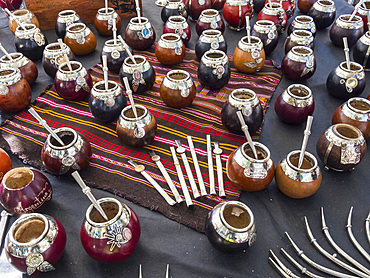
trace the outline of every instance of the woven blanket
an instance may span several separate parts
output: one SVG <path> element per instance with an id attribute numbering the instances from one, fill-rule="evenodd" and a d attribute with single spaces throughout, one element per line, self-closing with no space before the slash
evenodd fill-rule
<path id="1" fill-rule="evenodd" d="M 106 190 L 146 207 L 159 212 L 173 220 L 191 227 L 200 232 L 204 232 L 204 221 L 207 214 L 214 206 L 225 200 L 237 200 L 241 192 L 231 184 L 226 175 L 226 161 L 229 154 L 245 141 L 245 137 L 229 133 L 222 125 L 220 115 L 223 104 L 232 90 L 236 88 L 250 88 L 256 92 L 265 110 L 272 95 L 281 78 L 281 72 L 268 60 L 260 73 L 253 75 L 240 74 L 234 68 L 230 57 L 232 72 L 229 84 L 219 91 L 211 91 L 201 87 L 197 79 L 198 64 L 193 51 L 188 50 L 184 61 L 179 65 L 172 67 L 166 67 L 159 63 L 152 50 L 138 53 L 145 56 L 154 68 L 156 75 L 156 81 L 152 90 L 140 95 L 134 95 L 135 103 L 145 105 L 157 120 L 157 134 L 152 144 L 143 148 L 133 148 L 121 145 L 117 137 L 114 123 L 102 123 L 96 120 L 89 111 L 88 100 L 73 102 L 62 99 L 55 91 L 52 85 L 31 105 L 53 129 L 65 126 L 71 127 L 90 141 L 93 149 L 93 156 L 89 167 L 80 173 L 89 186 Z M 194 205 L 187 209 L 185 201 L 170 207 L 153 187 L 141 174 L 134 171 L 127 161 L 131 159 L 145 166 L 147 171 L 165 190 L 173 198 L 172 194 L 164 178 L 149 155 L 147 150 L 154 150 L 161 158 L 163 164 L 169 173 L 180 194 L 184 200 L 169 147 L 176 145 L 174 140 L 180 140 L 187 151 L 186 154 L 195 178 L 196 176 L 186 137 L 192 135 L 204 181 L 209 194 L 209 184 L 206 145 L 206 134 L 210 134 L 213 141 L 218 141 L 223 151 L 222 158 L 226 198 L 209 195 L 193 200 Z M 31 166 L 44 170 L 41 160 L 40 152 L 48 134 L 27 111 L 22 111 L 1 127 L 0 145 L 15 154 Z M 181 109 L 170 108 L 162 102 L 159 92 L 160 85 L 167 72 L 172 69 L 182 69 L 189 72 L 197 87 L 197 97 L 191 106 Z M 101 65 L 99 64 L 88 70 L 95 81 L 100 81 L 103 76 Z M 190 192 L 192 192 L 186 172 L 179 155 L 180 162 Z M 119 82 L 119 75 L 109 73 L 109 79 Z M 259 131 L 252 139 L 258 140 Z M 216 178 L 216 165 L 214 168 Z M 216 188 L 218 193 L 217 179 Z"/>

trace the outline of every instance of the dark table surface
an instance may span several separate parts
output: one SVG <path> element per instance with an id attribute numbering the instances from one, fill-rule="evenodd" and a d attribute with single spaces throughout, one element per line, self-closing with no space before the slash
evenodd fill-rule
<path id="1" fill-rule="evenodd" d="M 57 218 L 65 227 L 67 234 L 67 243 L 64 254 L 53 272 L 41 276 L 48 277 L 138 277 L 139 263 L 143 266 L 143 277 L 165 277 L 166 264 L 170 264 L 172 277 L 280 277 L 268 263 L 268 252 L 270 248 L 277 253 L 282 246 L 301 263 L 308 266 L 297 257 L 284 235 L 285 231 L 289 232 L 298 245 L 310 257 L 319 263 L 334 269 L 339 269 L 318 253 L 310 243 L 305 232 L 303 217 L 307 216 L 314 234 L 320 244 L 331 253 L 334 252 L 321 232 L 320 207 L 325 207 L 326 219 L 333 238 L 340 246 L 368 268 L 369 264 L 356 250 L 350 242 L 345 227 L 350 207 L 354 205 L 353 226 L 353 233 L 366 250 L 370 252 L 370 247 L 365 236 L 365 219 L 370 211 L 369 162 L 368 154 L 354 171 L 342 173 L 331 171 L 323 171 L 323 180 L 320 188 L 316 194 L 306 199 L 296 200 L 288 198 L 278 190 L 274 180 L 266 190 L 253 193 L 243 192 L 240 199 L 253 210 L 258 235 L 256 243 L 246 252 L 241 254 L 223 254 L 212 248 L 206 236 L 166 218 L 162 215 L 117 197 L 131 207 L 139 217 L 142 229 L 141 239 L 134 254 L 125 261 L 115 264 L 103 264 L 95 261 L 86 254 L 80 242 L 79 230 L 90 202 L 75 183 L 46 173 L 53 187 L 54 195 L 45 212 Z M 315 41 L 315 56 L 317 60 L 317 70 L 313 77 L 303 83 L 311 88 L 316 104 L 311 135 L 306 149 L 317 157 L 315 149 L 317 140 L 330 125 L 333 112 L 343 101 L 329 95 L 325 85 L 328 74 L 344 60 L 343 50 L 334 46 L 329 39 L 329 28 L 318 31 Z M 283 78 L 272 98 L 265 120 L 260 142 L 268 146 L 275 164 L 291 151 L 300 148 L 305 124 L 293 126 L 282 123 L 275 114 L 273 106 L 277 96 L 293 82 Z M 158 39 L 162 33 L 163 25 L 159 15 L 162 9 L 154 5 L 154 1 L 143 0 L 143 13 L 155 27 Z M 9 52 L 15 51 L 13 37 L 9 30 L 5 16 L 0 14 L 0 41 Z M 39 76 L 36 83 L 32 86 L 32 95 L 33 101 L 53 80 L 44 73 L 40 61 L 38 61 Z M 77 57 L 87 69 L 98 63 L 100 51 L 106 38 L 97 35 L 98 44 L 96 49 L 91 55 Z M 228 44 L 229 54 L 232 54 L 238 41 L 246 33 L 226 30 L 224 34 Z M 286 31 L 280 38 L 279 45 L 269 57 L 280 63 L 284 57 L 283 46 L 286 36 Z M 344 1 L 336 0 L 337 16 L 351 12 L 353 8 Z M 2 260 L 0 270 L 0 277 L 20 276 Z M 193 37 L 187 47 L 194 48 L 197 38 L 194 22 L 190 22 Z M 92 189 L 96 198 L 112 196 L 109 192 Z M 56 41 L 56 36 L 54 30 L 43 31 L 50 42 Z M 11 154 L 14 168 L 23 166 L 23 162 Z M 362 96 L 366 97 L 369 93 L 370 76 L 366 73 L 367 85 Z M 123 21 L 122 36 L 127 25 L 127 19 Z M 291 269 L 295 268 L 284 260 L 285 264 Z M 319 160 L 319 165 L 323 170 L 323 163 Z M 9 220 L 8 229 L 14 219 Z M 94 26 L 89 27 L 97 34 Z M 0 114 L 2 118 L 6 115 Z"/>

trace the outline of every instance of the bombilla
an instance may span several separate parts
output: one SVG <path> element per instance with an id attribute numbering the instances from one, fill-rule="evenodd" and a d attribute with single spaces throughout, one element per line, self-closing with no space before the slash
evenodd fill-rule
<path id="1" fill-rule="evenodd" d="M 355 8 L 350 17 L 348 21 L 352 21 L 353 18 L 357 12 L 360 6 L 363 4 L 364 0 L 361 0 L 355 7 Z"/>
<path id="2" fill-rule="evenodd" d="M 75 171 L 71 174 L 78 184 L 79 184 L 81 188 L 83 193 L 89 198 L 93 205 L 102 216 L 107 222 L 109 220 L 102 208 L 95 198 L 91 192 L 91 188 L 86 185 L 82 178 L 79 174 L 78 171 Z"/>
<path id="3" fill-rule="evenodd" d="M 138 20 L 141 25 L 141 19 L 140 8 L 138 0 L 135 0 L 137 14 Z"/>
<path id="4" fill-rule="evenodd" d="M 257 158 L 258 160 L 257 152 L 255 148 L 254 144 L 250 135 L 249 130 L 248 132 L 248 127 L 245 122 L 243 117 L 241 111 L 237 111 L 236 113 L 240 122 L 242 131 L 243 131 L 250 146 L 252 150 L 256 160 Z"/>
<path id="5" fill-rule="evenodd" d="M 44 119 L 40 117 L 38 113 L 32 108 L 31 108 L 27 111 L 31 114 L 39 121 L 39 124 L 43 126 L 58 142 L 60 144 L 63 146 L 65 145 L 64 143 L 59 137 L 48 125 Z"/>
<path id="6" fill-rule="evenodd" d="M 11 62 L 13 59 L 10 55 L 2 45 L 0 42 L 0 49 L 6 56 Z"/>
<path id="7" fill-rule="evenodd" d="M 65 53 L 64 52 L 63 56 L 65 60 L 67 63 L 67 65 L 70 71 L 72 72 L 72 68 L 67 54 Z M 63 43 L 62 39 L 59 38 L 58 41 L 60 47 L 63 53 Z"/>
<path id="8" fill-rule="evenodd" d="M 126 92 L 129 98 L 132 110 L 133 110 L 134 115 L 136 119 L 136 121 L 138 117 L 136 107 L 133 99 L 132 92 L 129 85 L 128 80 L 127 76 L 126 78 L 125 76 L 123 79 L 126 88 Z"/>
<path id="9" fill-rule="evenodd" d="M 26 29 L 23 27 L 23 23 L 22 23 L 16 18 L 14 16 L 7 8 L 4 8 L 4 10 L 9 17 L 13 19 L 12 20 L 16 22 L 18 26 L 24 30 Z"/>
<path id="10" fill-rule="evenodd" d="M 307 147 L 308 139 L 311 133 L 311 129 L 313 118 L 312 116 L 308 116 L 306 127 L 306 128 L 304 132 L 304 137 L 302 145 L 299 159 L 298 168 L 301 168 L 303 161 L 305 153 L 306 147 Z"/>
<path id="11" fill-rule="evenodd" d="M 343 37 L 343 41 L 344 47 L 345 57 L 348 71 L 349 69 L 350 71 L 350 64 L 349 49 L 347 39 L 347 37 Z"/>
<path id="12" fill-rule="evenodd" d="M 116 13 L 114 12 L 112 16 L 113 18 L 113 22 L 112 22 L 113 24 L 112 29 L 113 33 L 113 37 L 114 45 L 118 44 L 117 43 L 117 34 L 116 19 Z"/>
<path id="13" fill-rule="evenodd" d="M 127 53 L 134 64 L 137 65 L 136 61 L 133 56 L 128 46 L 121 36 L 120 34 L 118 37 L 118 38 L 124 47 Z"/>
<path id="14" fill-rule="evenodd" d="M 105 86 L 105 90 L 108 90 L 108 70 L 107 61 L 107 57 L 106 55 L 102 55 L 103 65 L 104 81 Z"/>
<path id="15" fill-rule="evenodd" d="M 251 43 L 251 39 L 250 28 L 251 30 L 250 25 L 250 19 L 248 15 L 246 17 L 245 15 L 246 25 L 246 29 L 247 33 L 248 43 Z"/>

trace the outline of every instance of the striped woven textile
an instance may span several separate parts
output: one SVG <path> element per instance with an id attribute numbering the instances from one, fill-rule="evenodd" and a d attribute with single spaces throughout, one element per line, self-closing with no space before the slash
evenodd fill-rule
<path id="1" fill-rule="evenodd" d="M 152 90 L 140 95 L 134 95 L 135 103 L 145 105 L 157 120 L 158 127 L 156 136 L 152 144 L 143 148 L 130 148 L 120 144 L 115 131 L 115 123 L 102 123 L 96 120 L 89 111 L 88 100 L 73 102 L 67 101 L 58 96 L 53 86 L 48 87 L 44 93 L 31 105 L 47 122 L 53 129 L 65 126 L 71 127 L 84 136 L 91 142 L 94 154 L 89 167 L 80 173 L 89 186 L 107 190 L 150 209 L 158 211 L 173 220 L 193 228 L 198 231 L 204 232 L 204 221 L 207 214 L 214 206 L 225 200 L 237 200 L 241 192 L 229 182 L 226 173 L 226 162 L 229 154 L 245 141 L 244 137 L 230 133 L 221 125 L 220 114 L 223 104 L 232 90 L 243 87 L 253 89 L 258 95 L 265 110 L 272 95 L 281 78 L 281 71 L 275 68 L 271 61 L 267 61 L 261 72 L 254 75 L 247 75 L 239 73 L 233 68 L 229 85 L 219 91 L 210 91 L 201 87 L 197 79 L 197 69 L 198 65 L 193 51 L 188 50 L 183 63 L 173 67 L 165 67 L 159 63 L 152 50 L 139 53 L 146 57 L 156 72 L 156 81 Z M 141 174 L 134 171 L 127 161 L 131 159 L 145 166 L 147 171 L 165 190 L 169 195 L 173 196 L 165 180 L 149 155 L 147 150 L 154 150 L 161 158 L 163 164 L 169 173 L 184 200 L 169 148 L 175 145 L 174 139 L 180 140 L 187 151 L 186 154 L 195 178 L 196 174 L 186 138 L 188 135 L 192 136 L 206 188 L 209 193 L 208 167 L 206 149 L 206 134 L 210 134 L 213 141 L 218 141 L 223 151 L 222 157 L 226 198 L 222 198 L 210 195 L 193 200 L 194 206 L 187 208 L 185 202 L 173 206 L 169 206 L 153 187 Z M 44 169 L 41 161 L 40 152 L 48 134 L 27 111 L 23 111 L 0 127 L 2 135 L 0 139 L 0 144 L 20 157 L 29 164 L 40 169 Z M 160 85 L 167 72 L 172 69 L 182 69 L 189 72 L 197 87 L 197 96 L 192 105 L 181 110 L 168 107 L 161 100 L 159 92 Z M 101 65 L 99 64 L 88 70 L 94 81 L 100 81 L 103 76 Z M 190 192 L 191 188 L 183 165 L 179 156 L 181 166 Z M 109 79 L 116 81 L 120 84 L 118 75 L 109 74 Z M 253 136 L 254 141 L 258 139 L 259 132 Z M 218 193 L 217 178 L 215 187 Z M 10 147 L 5 146 L 4 139 Z M 216 165 L 214 168 L 216 178 Z"/>

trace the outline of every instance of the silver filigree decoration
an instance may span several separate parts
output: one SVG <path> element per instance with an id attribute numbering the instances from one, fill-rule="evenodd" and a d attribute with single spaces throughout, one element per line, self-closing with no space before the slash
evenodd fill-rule
<path id="1" fill-rule="evenodd" d="M 218 66 L 214 69 L 213 69 L 212 73 L 215 75 L 217 75 L 217 78 L 220 79 L 221 79 L 223 75 L 225 72 L 225 68 L 222 66 L 220 65 Z"/>
<path id="2" fill-rule="evenodd" d="M 251 106 L 249 105 L 247 106 L 243 106 L 242 110 L 242 114 L 247 117 L 248 117 L 252 114 L 253 110 Z"/>
<path id="3" fill-rule="evenodd" d="M 305 67 L 300 76 L 301 77 L 303 77 L 304 76 L 310 72 L 314 71 L 314 64 L 313 57 L 308 57 L 306 61 Z"/>
<path id="4" fill-rule="evenodd" d="M 0 95 L 7 95 L 9 91 L 8 87 L 4 85 L 0 84 Z"/>
<path id="5" fill-rule="evenodd" d="M 137 33 L 139 40 L 141 40 L 151 38 L 153 37 L 153 31 L 148 28 L 144 27 L 143 29 L 137 32 Z"/>
<path id="6" fill-rule="evenodd" d="M 262 179 L 266 178 L 267 174 L 267 170 L 264 168 L 253 168 L 249 167 L 244 169 L 244 175 L 249 178 L 256 179 Z"/>
<path id="7" fill-rule="evenodd" d="M 109 18 L 107 22 L 108 22 L 108 30 L 111 30 L 113 26 L 113 18 Z"/>
<path id="8" fill-rule="evenodd" d="M 83 35 L 81 34 L 82 35 L 78 35 L 76 39 L 77 43 L 80 44 L 84 44 L 85 43 L 85 39 Z"/>
<path id="9" fill-rule="evenodd" d="M 51 63 L 53 63 L 58 66 L 63 63 L 65 62 L 65 60 L 63 56 L 62 55 L 58 55 L 60 56 L 55 57 L 54 61 L 52 58 Z"/>
<path id="10" fill-rule="evenodd" d="M 205 0 L 198 0 L 199 5 L 204 5 L 205 4 Z"/>
<path id="11" fill-rule="evenodd" d="M 62 159 L 62 163 L 64 166 L 71 167 L 75 162 L 75 158 L 70 156 L 67 156 Z"/>
<path id="12" fill-rule="evenodd" d="M 183 32 L 185 31 L 181 28 L 179 28 L 175 30 L 175 33 L 179 35 L 182 39 L 186 39 L 188 38 L 186 32 Z"/>
<path id="13" fill-rule="evenodd" d="M 254 59 L 256 59 L 260 57 L 260 52 L 257 50 L 253 50 L 251 54 L 251 57 Z"/>
<path id="14" fill-rule="evenodd" d="M 142 72 L 138 71 L 140 70 L 136 70 L 133 73 L 133 75 L 132 88 L 135 93 L 138 89 L 140 85 L 141 84 L 146 85 L 146 83 L 144 79 L 143 78 Z"/>
<path id="15" fill-rule="evenodd" d="M 210 26 L 212 29 L 216 29 L 218 26 L 217 22 L 215 21 L 213 21 L 210 25 Z"/>
<path id="16" fill-rule="evenodd" d="M 139 139 L 144 137 L 145 136 L 145 132 L 144 128 L 137 126 L 134 130 L 134 136 Z"/>
<path id="17" fill-rule="evenodd" d="M 270 41 L 275 38 L 275 35 L 273 31 L 270 31 L 268 34 L 268 38 Z"/>
<path id="18" fill-rule="evenodd" d="M 360 146 L 356 146 L 352 143 L 349 143 L 345 145 L 343 144 L 341 148 L 341 164 L 356 164 L 360 162 L 361 155 Z"/>
<path id="19" fill-rule="evenodd" d="M 86 91 L 87 92 L 91 91 L 90 90 L 90 88 L 86 82 L 85 78 L 81 76 L 78 76 L 76 80 L 76 83 L 75 92 L 77 92 L 82 89 Z"/>
<path id="20" fill-rule="evenodd" d="M 45 40 L 43 35 L 40 31 L 36 31 L 38 32 L 35 32 L 33 36 L 33 40 L 35 41 L 38 46 L 41 46 L 45 44 Z"/>
<path id="21" fill-rule="evenodd" d="M 110 97 L 106 99 L 105 100 L 104 102 L 107 107 L 111 107 L 114 106 L 115 102 L 114 98 L 112 97 Z"/>
<path id="22" fill-rule="evenodd" d="M 120 52 L 117 50 L 115 50 L 111 52 L 111 57 L 114 59 L 119 59 L 120 57 Z"/>
<path id="23" fill-rule="evenodd" d="M 189 96 L 190 92 L 189 88 L 185 88 L 181 90 L 181 96 L 185 98 Z"/>
<path id="24" fill-rule="evenodd" d="M 104 235 L 105 239 L 106 238 L 110 240 L 106 243 L 111 246 L 110 247 L 110 252 L 112 252 L 116 246 L 120 249 L 121 245 L 129 241 L 132 237 L 132 233 L 130 229 L 121 225 L 112 228 L 106 233 Z"/>
<path id="25" fill-rule="evenodd" d="M 219 48 L 219 43 L 217 41 L 213 41 L 211 44 L 211 49 L 215 49 L 214 50 Z"/>
<path id="26" fill-rule="evenodd" d="M 250 246 L 256 241 L 257 235 L 254 231 L 250 236 L 248 244 Z"/>
<path id="27" fill-rule="evenodd" d="M 55 267 L 48 262 L 44 260 L 42 254 L 38 253 L 31 253 L 26 257 L 27 273 L 28 275 L 32 275 L 36 270 L 39 270 L 41 272 L 46 272 L 50 271 L 55 270 Z"/>
<path id="28" fill-rule="evenodd" d="M 256 68 L 257 67 L 257 63 L 255 62 L 248 62 L 246 63 L 242 63 L 248 68 Z"/>
<path id="29" fill-rule="evenodd" d="M 177 46 L 175 48 L 175 54 L 177 55 L 181 55 L 182 53 L 182 48 Z"/>

